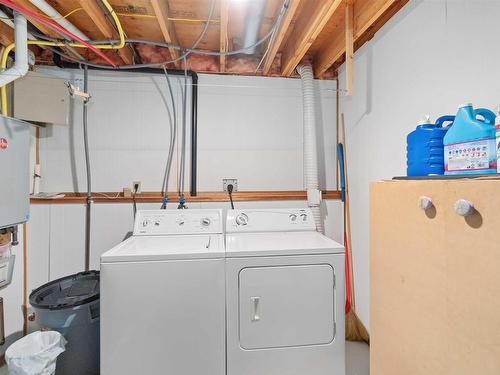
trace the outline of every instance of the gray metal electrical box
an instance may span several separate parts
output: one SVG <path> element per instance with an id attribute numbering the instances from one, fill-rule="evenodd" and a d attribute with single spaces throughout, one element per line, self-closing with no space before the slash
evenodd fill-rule
<path id="1" fill-rule="evenodd" d="M 44 123 L 61 124 L 67 125 L 69 120 L 69 94 L 64 79 L 58 78 L 35 72 L 29 72 L 26 76 L 14 81 L 14 116 L 25 121 L 32 121 Z"/>
<path id="2" fill-rule="evenodd" d="M 8 117 L 0 116 L 0 229 L 9 227 L 26 222 L 29 218 L 30 166 L 29 168 L 30 152 L 30 128 L 31 124 L 23 121 Z"/>

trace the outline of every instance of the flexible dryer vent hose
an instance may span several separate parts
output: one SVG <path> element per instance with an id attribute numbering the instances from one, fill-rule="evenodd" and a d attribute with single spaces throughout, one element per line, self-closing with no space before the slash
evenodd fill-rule
<path id="1" fill-rule="evenodd" d="M 324 226 L 320 208 L 321 200 L 321 193 L 319 189 L 316 130 L 315 110 L 314 79 L 313 70 L 311 64 L 301 64 L 296 68 L 301 78 L 303 99 L 303 118 L 304 160 L 304 177 L 308 200 L 308 205 L 314 216 L 316 227 L 318 232 L 324 233 Z"/>

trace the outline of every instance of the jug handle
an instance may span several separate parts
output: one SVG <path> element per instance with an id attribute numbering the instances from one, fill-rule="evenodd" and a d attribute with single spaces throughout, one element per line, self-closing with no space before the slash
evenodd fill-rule
<path id="1" fill-rule="evenodd" d="M 477 117 L 478 115 L 482 116 L 487 124 L 489 124 L 493 125 L 495 122 L 495 114 L 491 111 L 487 109 L 483 108 L 479 108 L 474 111 L 475 116 Z"/>
<path id="2" fill-rule="evenodd" d="M 455 120 L 455 116 L 453 115 L 444 115 L 446 116 L 442 116 L 437 119 L 435 125 L 438 127 L 443 127 L 443 123 L 448 122 L 449 122 L 453 123 Z"/>

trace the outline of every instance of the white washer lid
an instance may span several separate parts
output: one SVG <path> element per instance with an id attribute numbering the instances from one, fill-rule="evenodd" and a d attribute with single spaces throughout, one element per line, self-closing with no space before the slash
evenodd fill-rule
<path id="1" fill-rule="evenodd" d="M 226 257 L 274 256 L 301 255 L 324 254 L 344 254 L 344 247 L 340 244 L 325 236 L 315 231 L 307 232 L 278 232 L 256 233 L 242 233 L 228 234 L 226 237 Z"/>
<path id="2" fill-rule="evenodd" d="M 184 235 L 174 236 L 133 236 L 101 255 L 101 262 L 157 261 L 166 260 L 201 259 L 220 258 L 224 258 L 224 240 L 222 235 L 216 234 L 209 234 L 205 235 L 192 235 L 188 236 Z"/>

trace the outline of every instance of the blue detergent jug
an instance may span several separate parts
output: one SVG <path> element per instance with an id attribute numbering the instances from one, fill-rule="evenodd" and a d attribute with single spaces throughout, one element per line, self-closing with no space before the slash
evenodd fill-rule
<path id="1" fill-rule="evenodd" d="M 496 142 L 495 125 L 495 115 L 492 111 L 485 109 L 473 109 L 472 104 L 467 104 L 460 106 L 454 122 L 444 138 L 445 175 L 468 174 L 486 174 L 497 173 Z"/>
<path id="2" fill-rule="evenodd" d="M 449 128 L 442 125 L 446 122 L 453 122 L 456 116 L 447 115 L 437 119 L 436 123 L 432 124 L 428 118 L 418 124 L 416 129 L 407 136 L 407 176 L 417 176 L 440 175 L 444 174 L 444 150 L 443 139 Z"/>

